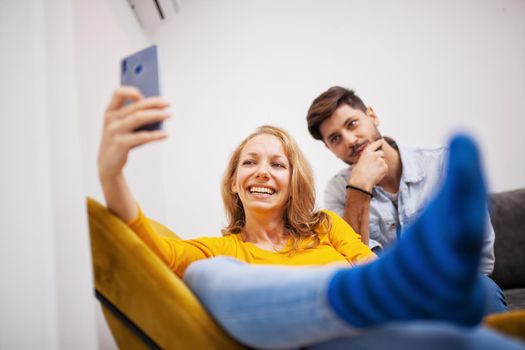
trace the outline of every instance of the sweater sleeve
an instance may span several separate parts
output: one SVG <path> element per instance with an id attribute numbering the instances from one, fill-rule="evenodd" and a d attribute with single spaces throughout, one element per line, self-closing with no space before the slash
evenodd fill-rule
<path id="1" fill-rule="evenodd" d="M 186 241 L 178 238 L 173 238 L 163 237 L 158 234 L 154 228 L 150 220 L 145 216 L 139 207 L 139 215 L 128 225 L 151 250 L 175 273 L 180 277 L 182 277 L 187 267 L 193 262 L 214 256 L 213 242 L 210 238 L 202 241 L 198 239 Z"/>
<path id="2" fill-rule="evenodd" d="M 369 247 L 362 242 L 360 237 L 346 221 L 336 214 L 327 210 L 326 212 L 331 218 L 332 222 L 332 226 L 329 233 L 332 244 L 335 249 L 346 258 L 349 263 L 354 266 L 366 263 L 374 260 L 378 257 L 373 253 Z"/>

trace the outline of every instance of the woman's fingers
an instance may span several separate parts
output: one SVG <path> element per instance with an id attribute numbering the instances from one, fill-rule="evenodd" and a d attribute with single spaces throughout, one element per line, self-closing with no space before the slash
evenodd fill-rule
<path id="1" fill-rule="evenodd" d="M 148 131 L 134 132 L 138 127 L 155 122 L 161 122 L 165 120 L 169 117 L 169 113 L 165 109 L 169 104 L 160 97 L 156 97 L 144 98 L 138 89 L 126 85 L 115 90 L 106 111 L 104 122 L 104 126 L 99 153 L 99 170 L 100 174 L 111 175 L 119 174 L 126 163 L 130 149 L 143 144 L 167 138 L 167 134 L 163 131 Z M 131 101 L 127 105 L 126 101 Z"/>
<path id="2" fill-rule="evenodd" d="M 170 113 L 164 110 L 156 109 L 151 109 L 147 110 L 141 110 L 137 111 L 130 115 L 125 118 L 115 121 L 112 124 L 113 130 L 116 132 L 131 132 L 140 127 L 147 124 L 159 122 L 163 122 L 170 117 Z"/>
<path id="3" fill-rule="evenodd" d="M 145 131 L 135 132 L 131 134 L 125 134 L 120 136 L 119 141 L 125 149 L 129 149 L 148 143 L 161 140 L 167 138 L 167 133 L 162 130 L 158 130 L 154 131 Z"/>
<path id="4" fill-rule="evenodd" d="M 116 89 L 106 110 L 105 119 L 105 126 L 115 120 L 123 119 L 137 111 L 151 109 L 163 109 L 169 106 L 169 103 L 160 97 L 152 97 L 144 98 L 137 88 L 130 86 L 124 86 Z M 127 105 L 125 101 L 129 102 Z"/>
<path id="5" fill-rule="evenodd" d="M 125 106 L 119 109 L 114 111 L 115 118 L 118 119 L 125 117 L 137 111 L 143 110 L 154 109 L 163 109 L 169 106 L 169 103 L 164 100 L 163 98 L 159 97 L 150 97 L 146 98 L 143 98 L 135 102 Z"/>
<path id="6" fill-rule="evenodd" d="M 127 118 L 138 111 L 153 109 L 164 109 L 170 105 L 166 101 L 159 97 L 152 97 L 148 98 L 143 98 L 135 102 L 116 110 L 107 110 L 105 117 L 105 126 L 115 121 L 122 120 Z"/>
<path id="7" fill-rule="evenodd" d="M 144 98 L 137 88 L 130 86 L 123 86 L 116 89 L 106 110 L 104 121 L 104 125 L 105 133 L 111 135 L 115 136 L 121 133 L 131 132 L 141 126 L 151 123 L 164 121 L 170 114 L 164 110 L 170 104 L 160 97 L 152 97 Z M 126 101 L 131 102 L 126 105 Z"/>
<path id="8" fill-rule="evenodd" d="M 120 109 L 123 105 L 126 100 L 137 101 L 144 97 L 143 96 L 138 89 L 132 86 L 122 86 L 116 89 L 115 89 L 112 96 L 109 104 L 106 111 L 108 112 Z"/>

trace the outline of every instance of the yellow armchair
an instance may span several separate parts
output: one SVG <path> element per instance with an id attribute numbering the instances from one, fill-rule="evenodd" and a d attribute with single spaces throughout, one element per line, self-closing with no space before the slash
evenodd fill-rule
<path id="1" fill-rule="evenodd" d="M 122 349 L 246 349 L 229 336 L 212 318 L 185 284 L 151 251 L 143 243 L 126 224 L 93 199 L 87 198 L 96 295 L 101 302 L 104 315 L 117 344 Z M 158 223 L 154 223 L 162 235 L 175 236 L 170 230 Z"/>
<path id="2" fill-rule="evenodd" d="M 101 302 L 104 315 L 117 344 L 122 349 L 246 349 L 227 334 L 208 313 L 189 289 L 134 233 L 126 224 L 93 199 L 87 198 L 96 295 Z M 490 315 L 484 319 L 485 325 L 506 334 L 525 340 L 525 309 L 512 312 Z M 159 233 L 166 236 L 177 236 L 158 222 L 153 221 Z"/>

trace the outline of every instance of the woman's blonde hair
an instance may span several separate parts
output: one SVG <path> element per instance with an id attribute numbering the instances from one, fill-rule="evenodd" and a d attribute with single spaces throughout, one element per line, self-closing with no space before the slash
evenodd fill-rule
<path id="1" fill-rule="evenodd" d="M 243 140 L 233 153 L 229 161 L 222 182 L 222 196 L 228 222 L 227 226 L 222 230 L 223 235 L 242 232 L 246 218 L 243 206 L 237 193 L 232 192 L 232 184 L 236 175 L 241 153 L 247 142 L 256 136 L 263 134 L 273 135 L 281 141 L 284 152 L 290 164 L 290 197 L 286 205 L 283 216 L 286 235 L 292 238 L 293 242 L 289 252 L 294 253 L 299 249 L 301 242 L 307 239 L 313 240 L 307 247 L 316 247 L 319 243 L 319 230 L 325 231 L 330 228 L 329 216 L 324 212 L 315 210 L 315 191 L 312 171 L 306 159 L 296 143 L 288 133 L 280 128 L 264 124 Z"/>

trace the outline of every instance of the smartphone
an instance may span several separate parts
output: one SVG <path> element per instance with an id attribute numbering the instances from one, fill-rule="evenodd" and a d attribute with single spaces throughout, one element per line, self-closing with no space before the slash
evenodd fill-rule
<path id="1" fill-rule="evenodd" d="M 126 57 L 121 60 L 121 85 L 130 85 L 138 88 L 145 97 L 158 96 L 160 95 L 159 72 L 157 46 L 153 45 Z M 162 121 L 141 126 L 133 131 L 149 131 L 162 129 Z"/>

